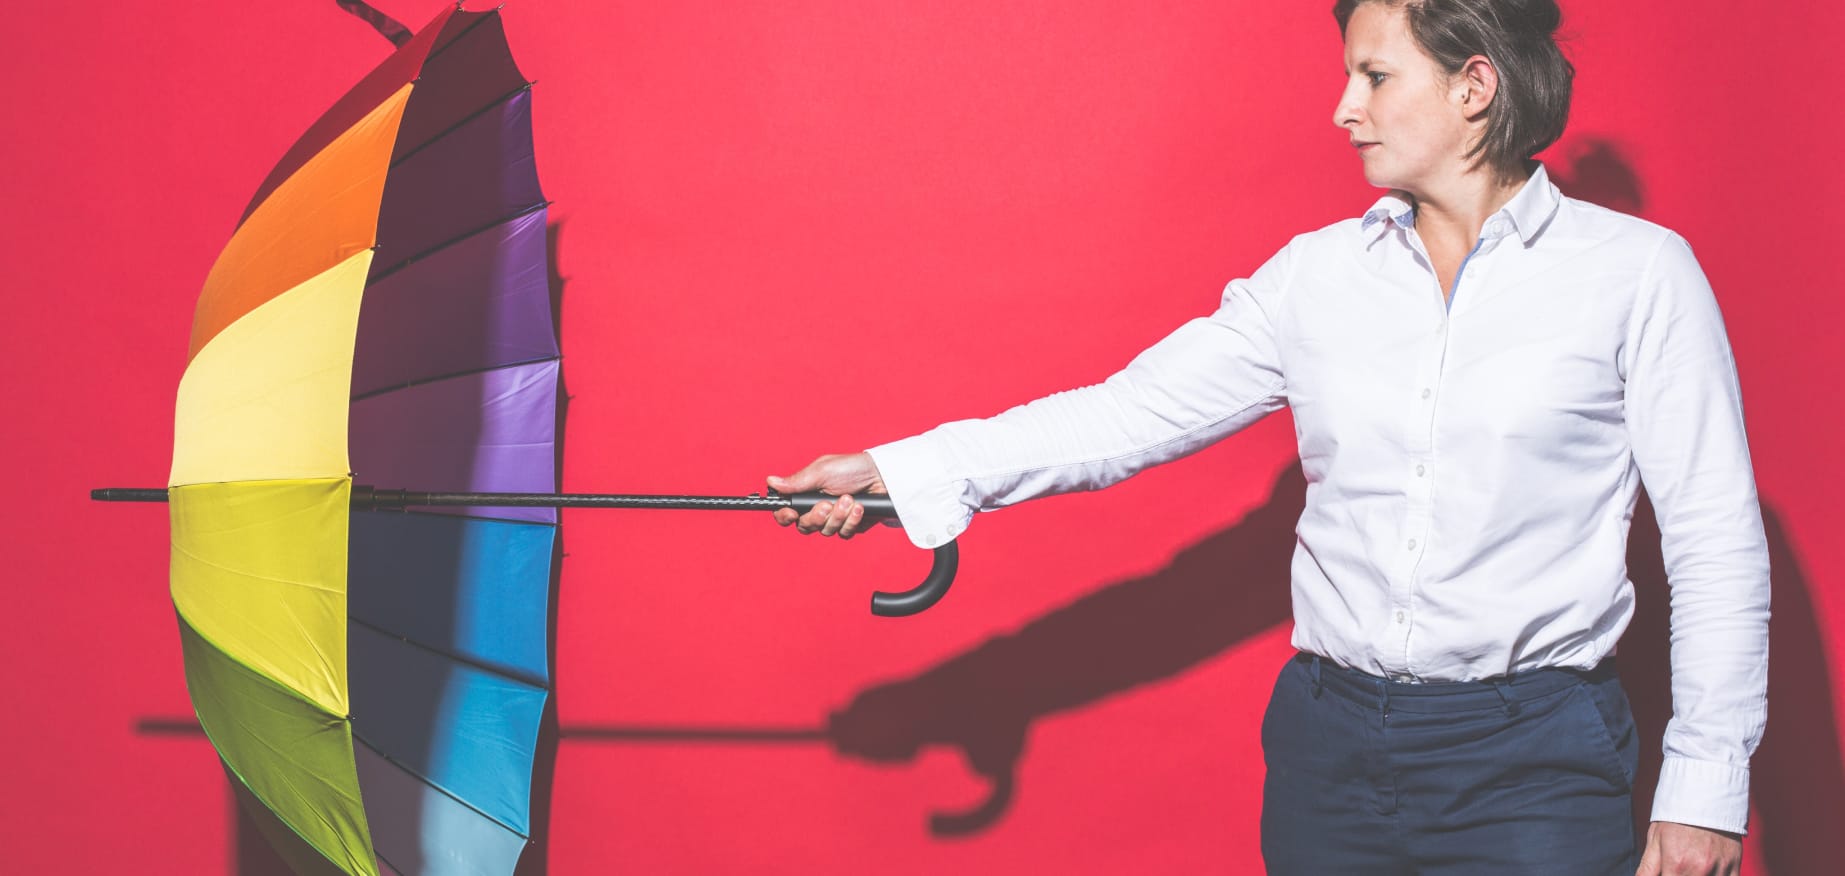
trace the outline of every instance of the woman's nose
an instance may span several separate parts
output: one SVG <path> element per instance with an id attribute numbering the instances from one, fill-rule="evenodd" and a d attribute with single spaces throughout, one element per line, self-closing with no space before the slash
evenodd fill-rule
<path id="1" fill-rule="evenodd" d="M 1357 81 L 1348 81 L 1348 85 L 1341 94 L 1336 104 L 1332 121 L 1336 127 L 1345 128 L 1356 125 L 1360 120 L 1362 109 L 1356 93 Z"/>

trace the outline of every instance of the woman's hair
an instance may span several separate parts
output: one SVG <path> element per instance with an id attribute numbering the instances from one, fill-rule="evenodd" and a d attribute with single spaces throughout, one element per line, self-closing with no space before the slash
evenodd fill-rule
<path id="1" fill-rule="evenodd" d="M 1520 170 L 1524 161 L 1559 139 L 1567 122 L 1574 69 L 1553 39 L 1562 15 L 1554 0 L 1336 0 L 1333 12 L 1343 35 L 1354 10 L 1365 2 L 1404 8 L 1413 40 L 1450 75 L 1459 73 L 1468 58 L 1483 54 L 1498 72 L 1498 92 L 1487 110 L 1487 130 L 1467 155 L 1509 175 Z"/>

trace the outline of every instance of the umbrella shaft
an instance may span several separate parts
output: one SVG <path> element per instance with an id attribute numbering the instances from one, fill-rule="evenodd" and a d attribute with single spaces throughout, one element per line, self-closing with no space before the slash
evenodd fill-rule
<path id="1" fill-rule="evenodd" d="M 395 509 L 414 506 L 433 507 L 476 506 L 491 507 L 546 507 L 772 511 L 792 505 L 786 497 L 730 497 L 678 495 L 467 493 L 429 492 L 378 489 L 371 492 L 370 508 Z M 355 488 L 354 505 L 362 504 L 359 489 Z"/>
<path id="2" fill-rule="evenodd" d="M 100 501 L 133 502 L 167 502 L 167 489 L 127 488 L 103 488 L 91 490 L 91 500 Z"/>
<path id="3" fill-rule="evenodd" d="M 352 499 L 355 509 L 399 510 L 409 507 L 538 507 L 617 508 L 668 510 L 707 510 L 772 511 L 784 508 L 794 508 L 804 513 L 818 503 L 836 498 L 820 493 L 754 495 L 739 497 L 680 495 L 432 492 L 378 489 L 370 486 L 354 485 Z M 92 490 L 92 499 L 101 501 L 165 502 L 168 494 L 166 489 L 107 488 Z M 865 516 L 873 519 L 895 517 L 894 506 L 887 496 L 869 495 L 856 499 L 865 508 Z"/>
<path id="4" fill-rule="evenodd" d="M 822 493 L 753 495 L 740 497 L 683 495 L 597 494 L 456 493 L 385 490 L 354 486 L 354 506 L 388 509 L 467 506 L 490 507 L 626 508 L 630 509 L 772 511 L 791 507 L 804 513 L 815 505 L 836 498 Z M 866 516 L 873 519 L 896 517 L 894 507 L 888 496 L 870 495 L 856 500 L 864 507 Z"/>

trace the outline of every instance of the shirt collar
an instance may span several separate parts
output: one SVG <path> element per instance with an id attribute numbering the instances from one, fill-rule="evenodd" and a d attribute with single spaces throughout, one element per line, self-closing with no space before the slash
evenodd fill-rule
<path id="1" fill-rule="evenodd" d="M 1512 226 L 1510 231 L 1517 233 L 1523 243 L 1530 245 L 1555 214 L 1561 202 L 1561 195 L 1558 189 L 1549 179 L 1546 168 L 1540 162 L 1523 187 L 1488 223 L 1490 227 L 1494 219 L 1504 218 Z"/>
<path id="2" fill-rule="evenodd" d="M 1488 218 L 1482 231 L 1483 238 L 1495 238 L 1515 233 L 1528 246 L 1547 224 L 1558 208 L 1561 198 L 1559 190 L 1549 179 L 1545 168 L 1540 162 L 1527 181 L 1507 204 Z M 1363 214 L 1361 229 L 1367 231 L 1382 224 L 1386 220 L 1397 228 L 1408 229 L 1414 224 L 1414 205 L 1406 195 L 1394 190 L 1381 198 Z"/>
<path id="3" fill-rule="evenodd" d="M 1413 203 L 1405 196 L 1394 190 L 1391 193 L 1381 198 L 1363 214 L 1361 229 L 1367 231 L 1387 220 L 1396 227 L 1406 229 L 1413 225 L 1414 213 Z"/>

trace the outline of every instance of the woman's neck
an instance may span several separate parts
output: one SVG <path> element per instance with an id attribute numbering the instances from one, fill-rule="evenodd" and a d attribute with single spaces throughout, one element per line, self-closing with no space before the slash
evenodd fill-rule
<path id="1" fill-rule="evenodd" d="M 1513 198 L 1529 179 L 1531 169 L 1527 168 L 1520 175 L 1508 176 L 1482 166 L 1469 169 L 1453 179 L 1424 191 L 1408 193 L 1415 206 L 1415 226 L 1418 234 L 1428 245 L 1469 250 L 1477 243 L 1485 221 Z"/>

